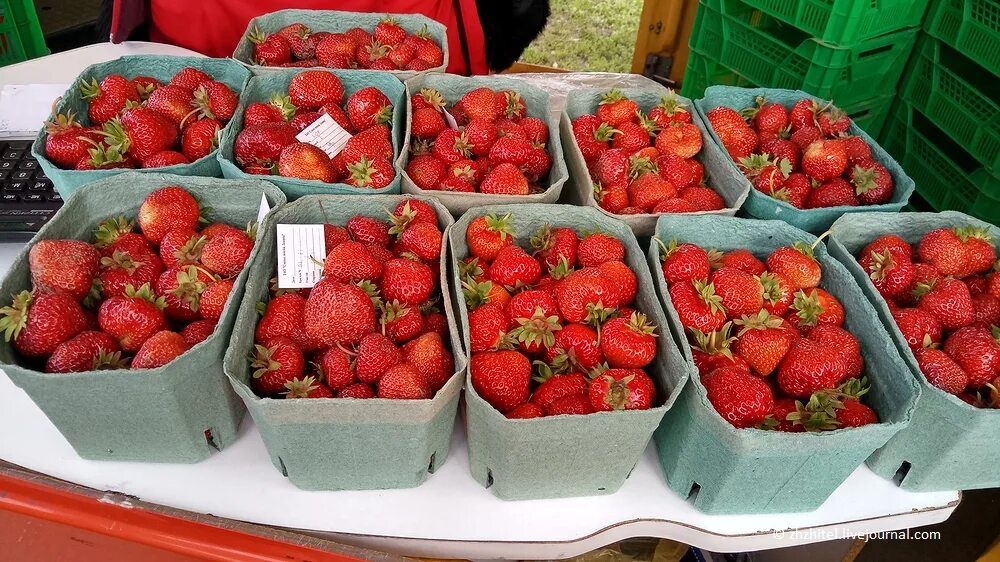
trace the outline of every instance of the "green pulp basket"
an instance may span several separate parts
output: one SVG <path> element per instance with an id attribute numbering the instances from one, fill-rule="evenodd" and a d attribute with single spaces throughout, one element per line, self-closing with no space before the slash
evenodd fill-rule
<path id="1" fill-rule="evenodd" d="M 843 46 L 850 45 L 885 34 L 921 25 L 928 0 L 872 0 L 868 1 L 850 0 L 743 0 L 744 3 L 797 28 L 825 42 Z"/>
<path id="2" fill-rule="evenodd" d="M 979 65 L 932 36 L 923 35 L 911 60 L 911 66 L 900 92 L 903 99 L 925 115 L 994 174 L 1000 173 L 1000 97 L 996 94 L 1000 89 L 1000 77 L 981 71 Z"/>
<path id="3" fill-rule="evenodd" d="M 33 3 L 29 0 L 0 0 L 0 66 L 11 64 L 49 54 Z"/>
<path id="4" fill-rule="evenodd" d="M 926 20 L 925 27 L 930 34 L 957 49 L 995 75 L 1000 76 L 1000 3 L 996 0 L 938 0 L 936 4 L 930 11 Z"/>
<path id="5" fill-rule="evenodd" d="M 882 133 L 880 144 L 896 158 L 915 182 L 916 190 L 927 203 L 936 210 L 958 210 L 995 224 L 1000 222 L 1000 179 L 993 175 L 957 143 L 953 141 L 923 114 L 905 102 L 900 102 L 894 109 L 893 114 Z"/>
<path id="6" fill-rule="evenodd" d="M 917 29 L 906 30 L 868 40 L 849 47 L 838 47 L 823 42 L 775 18 L 768 16 L 738 0 L 701 0 L 691 36 L 691 50 L 720 62 L 760 86 L 802 90 L 845 107 L 894 93 L 918 33 Z"/>

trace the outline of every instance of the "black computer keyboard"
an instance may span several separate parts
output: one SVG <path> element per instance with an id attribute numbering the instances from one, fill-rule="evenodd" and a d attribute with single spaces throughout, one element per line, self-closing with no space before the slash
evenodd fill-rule
<path id="1" fill-rule="evenodd" d="M 54 188 L 53 184 L 32 156 L 30 151 L 31 141 L 0 141 L 0 241 L 25 240 L 31 237 L 62 206 L 62 198 Z"/>

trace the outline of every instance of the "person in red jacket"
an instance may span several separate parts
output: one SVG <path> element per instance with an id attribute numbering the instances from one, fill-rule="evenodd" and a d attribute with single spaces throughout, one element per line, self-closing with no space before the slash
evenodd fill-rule
<path id="1" fill-rule="evenodd" d="M 116 43 L 129 39 L 146 39 L 180 46 L 214 57 L 230 56 L 252 17 L 287 8 L 337 10 L 359 12 L 410 14 L 422 14 L 447 26 L 450 57 L 448 72 L 458 74 L 482 74 L 504 70 L 518 59 L 526 46 L 542 31 L 549 15 L 549 0 L 196 0 L 103 0 L 101 26 L 108 31 L 109 40 Z"/>

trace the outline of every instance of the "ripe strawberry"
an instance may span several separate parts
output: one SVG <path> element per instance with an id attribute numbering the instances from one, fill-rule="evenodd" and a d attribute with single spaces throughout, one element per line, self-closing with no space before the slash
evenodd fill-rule
<path id="1" fill-rule="evenodd" d="M 443 131 L 448 127 L 441 113 L 433 108 L 428 107 L 426 108 L 415 109 L 411 116 L 411 134 L 418 139 L 434 139 Z"/>
<path id="2" fill-rule="evenodd" d="M 375 392 L 370 385 L 358 382 L 350 385 L 337 392 L 336 397 L 339 398 L 366 399 L 375 397 Z"/>
<path id="3" fill-rule="evenodd" d="M 489 268 L 489 280 L 511 289 L 535 284 L 541 276 L 541 264 L 516 245 L 504 247 L 499 253 Z"/>
<path id="4" fill-rule="evenodd" d="M 839 354 L 845 366 L 847 376 L 856 377 L 862 374 L 864 364 L 860 344 L 854 336 L 842 328 L 832 324 L 820 324 L 810 331 L 806 337 L 811 340 L 825 344 Z"/>
<path id="5" fill-rule="evenodd" d="M 842 406 L 834 409 L 834 418 L 839 424 L 839 428 L 859 427 L 870 424 L 874 424 L 879 422 L 877 415 L 871 408 L 856 399 L 845 399 L 839 402 Z"/>
<path id="6" fill-rule="evenodd" d="M 330 64 L 343 56 L 349 59 L 354 57 L 358 44 L 353 38 L 343 33 L 331 33 L 320 40 L 315 47 L 315 54 L 316 58 L 321 65 L 330 68 L 339 68 Z"/>
<path id="7" fill-rule="evenodd" d="M 91 123 L 98 126 L 118 116 L 125 107 L 127 102 L 139 103 L 141 100 L 134 82 L 117 74 L 110 74 L 102 79 L 99 84 L 93 77 L 89 82 L 85 80 L 81 81 L 80 87 L 82 98 L 88 102 L 88 116 Z"/>
<path id="8" fill-rule="evenodd" d="M 522 166 L 522 170 L 527 178 L 532 182 L 537 182 L 547 175 L 551 169 L 552 159 L 546 149 L 542 147 L 533 147 L 529 153 L 528 158 Z"/>
<path id="9" fill-rule="evenodd" d="M 286 337 L 275 337 L 262 344 L 255 344 L 253 353 L 250 358 L 250 366 L 253 371 L 251 385 L 258 394 L 275 397 L 286 391 L 286 382 L 301 378 L 305 369 L 305 360 L 302 352 L 292 340 Z"/>
<path id="10" fill-rule="evenodd" d="M 431 190 L 436 189 L 445 176 L 446 170 L 446 164 L 431 155 L 418 155 L 411 159 L 406 167 L 406 173 L 417 187 L 427 190 Z"/>
<path id="11" fill-rule="evenodd" d="M 598 106 L 596 115 L 602 122 L 607 123 L 613 127 L 617 128 L 626 122 L 635 121 L 640 108 L 637 103 L 629 99 L 619 90 L 611 90 L 603 94 Z"/>
<path id="12" fill-rule="evenodd" d="M 609 302 L 618 295 L 616 290 L 597 268 L 584 268 L 563 279 L 559 284 L 556 290 L 557 300 L 561 314 L 567 322 L 582 322 L 588 319 L 595 320 L 600 320 L 610 307 Z"/>
<path id="13" fill-rule="evenodd" d="M 89 155 L 88 150 L 93 147 L 93 143 L 99 142 L 102 138 L 95 129 L 82 127 L 75 120 L 72 111 L 65 114 L 60 114 L 46 122 L 45 155 L 58 166 L 65 168 L 72 168 L 82 159 Z"/>
<path id="14" fill-rule="evenodd" d="M 527 180 L 521 170 L 513 164 L 504 162 L 499 164 L 491 171 L 486 175 L 479 187 L 480 192 L 489 194 L 506 195 L 529 195 L 530 189 Z"/>
<path id="15" fill-rule="evenodd" d="M 870 163 L 856 165 L 850 172 L 853 185 L 860 203 L 865 205 L 885 203 L 891 199 L 894 187 L 893 179 L 889 171 L 876 161 Z"/>
<path id="16" fill-rule="evenodd" d="M 912 263 L 904 258 L 897 261 L 890 251 L 886 249 L 883 253 L 873 252 L 867 254 L 858 261 L 865 270 L 878 292 L 888 299 L 894 298 L 909 290 L 913 283 L 914 277 L 914 268 Z"/>
<path id="17" fill-rule="evenodd" d="M 469 91 L 463 95 L 460 101 L 462 107 L 470 119 L 481 119 L 491 123 L 500 118 L 506 105 L 506 101 L 505 96 L 485 87 L 480 87 Z"/>
<path id="18" fill-rule="evenodd" d="M 794 301 L 785 317 L 803 333 L 809 331 L 813 327 L 823 324 L 831 324 L 839 327 L 844 323 L 845 314 L 843 306 L 832 294 L 820 288 L 805 290 L 800 290 L 796 292 Z"/>
<path id="19" fill-rule="evenodd" d="M 672 302 L 682 325 L 686 328 L 692 328 L 705 332 L 718 331 L 726 321 L 726 311 L 719 296 L 715 294 L 715 290 L 713 285 L 700 280 L 696 280 L 692 282 L 681 282 L 671 285 L 669 289 Z"/>
<path id="20" fill-rule="evenodd" d="M 373 384 L 377 383 L 388 369 L 402 362 L 403 358 L 401 351 L 396 347 L 394 343 L 385 336 L 379 333 L 370 333 L 361 338 L 358 349 L 357 356 L 355 360 L 357 378 L 362 382 Z"/>
<path id="21" fill-rule="evenodd" d="M 263 66 L 278 66 L 291 61 L 291 46 L 288 40 L 284 36 L 277 33 L 271 34 L 267 34 L 255 26 L 250 32 L 248 38 L 253 44 L 253 62 L 258 65 Z"/>
<path id="22" fill-rule="evenodd" d="M 321 279 L 311 290 L 303 311 L 303 324 L 307 335 L 323 346 L 330 346 L 338 343 L 347 344 L 357 343 L 364 335 L 375 331 L 376 323 L 375 307 L 367 293 L 357 286 L 340 283 L 331 279 Z"/>
<path id="23" fill-rule="evenodd" d="M 784 328 L 784 322 L 780 317 L 771 315 L 765 311 L 761 311 L 753 316 L 745 316 L 733 322 L 741 327 L 736 340 L 733 345 L 733 350 L 746 361 L 756 374 L 762 377 L 770 375 L 778 366 L 796 339 L 795 334 Z"/>
<path id="24" fill-rule="evenodd" d="M 919 298 L 918 307 L 922 310 L 936 317 L 944 330 L 954 330 L 971 324 L 974 319 L 974 313 L 972 299 L 967 286 L 959 280 L 950 278 L 943 278 L 935 283 Z M 925 290 L 928 285 L 917 285 L 921 290 Z"/>
<path id="25" fill-rule="evenodd" d="M 956 230 L 958 235 L 965 245 L 968 268 L 963 274 L 968 275 L 990 271 L 997 260 L 997 254 L 993 244 L 993 238 L 988 229 L 976 227 L 967 227 Z"/>
<path id="26" fill-rule="evenodd" d="M 952 229 L 939 228 L 928 232 L 923 236 L 916 248 L 919 259 L 932 265 L 944 276 L 964 276 L 969 269 L 969 260 L 968 251 L 966 246 L 956 232 Z"/>
<path id="27" fill-rule="evenodd" d="M 102 303 L 98 312 L 98 320 L 101 330 L 117 338 L 124 351 L 136 352 L 148 338 L 157 332 L 167 329 L 166 319 L 163 312 L 165 300 L 155 296 L 149 284 L 145 284 L 138 288 L 128 287 L 125 295 L 111 297 Z"/>
<path id="28" fill-rule="evenodd" d="M 626 192 L 632 205 L 647 213 L 652 212 L 661 201 L 677 197 L 677 191 L 675 186 L 655 172 L 647 172 L 642 174 L 629 184 Z"/>
<path id="29" fill-rule="evenodd" d="M 571 415 L 586 415 L 595 412 L 590 397 L 585 394 L 572 394 L 560 398 L 554 401 L 546 411 L 546 416 Z"/>
<path id="30" fill-rule="evenodd" d="M 532 392 L 530 404 L 534 404 L 546 411 L 550 409 L 555 402 L 567 396 L 576 395 L 586 395 L 590 381 L 582 374 L 578 372 L 564 374 L 554 374 L 535 378 L 542 383 Z"/>
<path id="31" fill-rule="evenodd" d="M 163 330 L 154 334 L 142 344 L 132 361 L 131 368 L 136 369 L 151 369 L 165 365 L 188 350 L 190 347 L 181 334 L 167 330 Z"/>
<path id="32" fill-rule="evenodd" d="M 712 189 L 707 187 L 697 186 L 691 186 L 679 192 L 678 197 L 689 202 L 695 207 L 697 211 L 711 211 L 720 210 L 726 207 L 726 203 L 722 196 Z"/>
<path id="33" fill-rule="evenodd" d="M 234 287 L 235 279 L 223 279 L 208 284 L 201 295 L 199 303 L 199 312 L 204 319 L 217 321 L 220 320 L 224 307 Z"/>
<path id="34" fill-rule="evenodd" d="M 488 158 L 494 163 L 508 163 L 518 167 L 524 166 L 531 157 L 534 149 L 533 145 L 528 140 L 510 136 L 505 136 L 497 139 L 489 149 Z"/>
<path id="35" fill-rule="evenodd" d="M 849 167 L 853 167 L 872 160 L 872 156 L 870 148 L 862 138 L 857 136 L 848 136 L 843 138 L 844 146 L 847 154 Z"/>
<path id="36" fill-rule="evenodd" d="M 313 364 L 321 380 L 333 391 L 340 391 L 358 382 L 351 359 L 341 348 L 335 346 L 321 352 Z"/>
<path id="37" fill-rule="evenodd" d="M 772 161 L 780 162 L 783 158 L 788 161 L 792 170 L 798 169 L 801 157 L 801 148 L 791 140 L 779 137 L 774 137 L 761 142 L 759 151 L 770 156 Z"/>
<path id="38" fill-rule="evenodd" d="M 75 240 L 42 240 L 35 243 L 30 250 L 28 258 L 32 283 L 35 288 L 42 291 L 50 291 L 63 290 L 78 300 L 82 300 L 90 291 L 92 281 L 97 273 L 100 258 L 97 249 L 86 242 Z"/>
<path id="39" fill-rule="evenodd" d="M 702 144 L 701 133 L 695 125 L 688 123 L 674 123 L 658 132 L 655 141 L 655 145 L 660 154 L 672 153 L 683 158 L 692 158 L 701 150 Z"/>
<path id="40" fill-rule="evenodd" d="M 816 125 L 811 125 L 795 130 L 789 138 L 795 144 L 802 150 L 804 149 L 814 142 L 822 139 L 822 132 Z"/>
<path id="41" fill-rule="evenodd" d="M 780 247 L 772 252 L 767 259 L 767 269 L 784 277 L 794 289 L 809 289 L 819 285 L 822 273 L 820 266 L 814 255 L 814 248 L 804 242 L 797 242 L 791 246 Z"/>
<path id="42" fill-rule="evenodd" d="M 585 324 L 573 323 L 566 325 L 555 333 L 554 343 L 545 350 L 545 358 L 547 362 L 556 365 L 565 364 L 569 367 L 587 372 L 604 363 L 605 359 L 599 340 L 597 332 Z"/>
<path id="43" fill-rule="evenodd" d="M 131 252 L 116 249 L 111 256 L 102 257 L 100 261 L 100 271 L 99 275 L 101 294 L 106 298 L 125 295 L 128 286 L 139 287 L 145 284 L 155 285 L 163 270 L 163 264 L 156 255 L 149 251 Z"/>
<path id="44" fill-rule="evenodd" d="M 466 242 L 472 255 L 486 261 L 493 261 L 503 248 L 514 243 L 513 234 L 510 225 L 513 216 L 509 213 L 501 217 L 494 215 L 488 215 L 477 217 L 470 222 L 466 233 Z"/>
<path id="45" fill-rule="evenodd" d="M 478 394 L 503 414 L 528 400 L 531 375 L 531 362 L 522 354 L 515 351 L 494 351 L 473 354 L 470 361 L 470 374 L 473 387 Z"/>
<path id="46" fill-rule="evenodd" d="M 565 227 L 556 227 L 546 224 L 531 235 L 530 243 L 534 251 L 534 255 L 547 267 L 557 267 L 564 258 L 567 264 L 576 264 L 579 238 L 573 229 Z"/>
<path id="47" fill-rule="evenodd" d="M 216 280 L 207 271 L 199 267 L 190 266 L 176 266 L 168 269 L 161 274 L 155 283 L 156 293 L 164 298 L 164 312 L 167 318 L 175 321 L 190 322 L 201 318 L 199 313 L 201 296 L 208 284 Z"/>
<path id="48" fill-rule="evenodd" d="M 870 259 L 871 255 L 875 253 L 884 253 L 889 252 L 896 261 L 912 261 L 912 248 L 907 242 L 897 235 L 891 234 L 879 236 L 863 248 L 859 255 L 859 261 Z"/>
<path id="49" fill-rule="evenodd" d="M 609 148 L 609 142 L 613 139 L 614 130 L 612 126 L 602 122 L 596 115 L 581 115 L 572 121 L 572 128 L 574 137 L 587 163 L 594 161 Z"/>
<path id="50" fill-rule="evenodd" d="M 472 353 L 497 349 L 508 329 L 510 322 L 503 305 L 496 303 L 487 303 L 470 311 L 468 317 Z"/>
<path id="51" fill-rule="evenodd" d="M 829 108 L 816 114 L 816 120 L 818 125 L 824 136 L 831 137 L 837 136 L 846 133 L 850 126 L 850 118 L 841 109 L 834 107 Z"/>
<path id="52" fill-rule="evenodd" d="M 407 69 L 420 71 L 429 70 L 433 68 L 442 66 L 444 53 L 441 47 L 435 43 L 429 32 L 422 30 L 415 35 L 421 40 L 415 44 L 416 54 L 416 58 L 409 64 Z"/>
<path id="53" fill-rule="evenodd" d="M 399 399 L 431 399 L 433 394 L 422 374 L 413 366 L 405 362 L 401 362 L 389 368 L 377 383 L 377 394 L 378 398 Z"/>
<path id="54" fill-rule="evenodd" d="M 41 357 L 52 354 L 60 344 L 72 338 L 87 328 L 87 319 L 78 302 L 68 294 L 60 291 L 51 293 L 23 291 L 13 296 L 12 305 L 0 309 L 0 330 L 3 330 L 5 341 L 12 342 L 18 353 L 29 358 Z"/>
<path id="55" fill-rule="evenodd" d="M 294 111 L 292 108 L 289 98 L 280 94 L 275 94 L 269 103 L 261 102 L 253 102 L 249 103 L 244 111 L 244 127 L 248 127 L 265 123 L 280 123 L 289 119 Z M 286 113 L 282 108 L 287 107 L 289 111 Z M 287 99 L 287 106 L 283 105 Z"/>
<path id="56" fill-rule="evenodd" d="M 332 398 L 334 395 L 332 390 L 324 384 L 317 382 L 317 377 L 310 375 L 300 379 L 294 379 L 286 382 L 285 385 L 286 390 L 281 393 L 286 399 L 311 398 Z"/>
<path id="57" fill-rule="evenodd" d="M 658 155 L 656 162 L 656 166 L 661 177 L 671 183 L 678 189 L 682 189 L 695 184 L 694 169 L 688 164 L 688 160 L 682 158 L 672 153 Z"/>
<path id="58" fill-rule="evenodd" d="M 598 183 L 594 183 L 594 199 L 602 209 L 614 214 L 619 214 L 628 207 L 629 201 L 628 191 L 624 185 L 617 187 L 605 187 Z"/>
<path id="59" fill-rule="evenodd" d="M 762 96 L 758 96 L 755 101 L 755 107 L 747 108 L 741 112 L 743 116 L 751 121 L 759 136 L 763 139 L 771 137 L 777 137 L 783 129 L 789 125 L 789 112 L 783 105 L 776 103 L 768 103 L 766 99 Z"/>
<path id="60" fill-rule="evenodd" d="M 189 347 L 193 347 L 205 340 L 212 335 L 217 324 L 215 321 L 202 319 L 191 323 L 184 327 L 180 333 Z"/>
<path id="61" fill-rule="evenodd" d="M 709 279 L 720 299 L 723 307 L 731 317 L 737 318 L 744 315 L 756 314 L 763 306 L 763 288 L 759 280 L 752 274 L 730 267 L 723 267 L 714 272 Z"/>
<path id="62" fill-rule="evenodd" d="M 200 209 L 197 200 L 189 193 L 180 186 L 167 186 L 151 192 L 143 201 L 138 211 L 137 221 L 144 236 L 152 243 L 159 244 L 169 231 L 176 228 L 185 228 L 191 230 L 196 230 L 199 223 Z"/>
<path id="63" fill-rule="evenodd" d="M 940 344 L 942 337 L 942 325 L 934 315 L 917 308 L 900 308 L 892 312 L 892 316 L 910 348 L 915 351 L 920 348 L 933 344 Z"/>
<path id="64" fill-rule="evenodd" d="M 359 161 L 346 165 L 349 175 L 345 181 L 349 185 L 361 188 L 381 189 L 387 187 L 395 177 L 395 172 L 392 164 L 387 158 L 377 157 L 370 160 L 363 157 Z"/>
<path id="65" fill-rule="evenodd" d="M 383 221 L 380 221 L 367 216 L 357 215 L 348 220 L 346 227 L 352 239 L 367 244 L 375 244 L 386 246 L 391 241 L 390 229 L 389 225 Z"/>
<path id="66" fill-rule="evenodd" d="M 761 429 L 771 429 L 776 431 L 789 432 L 799 432 L 806 431 L 800 420 L 799 407 L 801 403 L 797 404 L 795 400 L 787 398 L 776 398 L 771 411 L 763 423 Z"/>
<path id="67" fill-rule="evenodd" d="M 380 321 L 383 327 L 383 332 L 395 343 L 402 344 L 418 336 L 427 331 L 424 318 L 416 307 L 407 305 L 397 301 L 393 301 L 383 305 Z"/>
<path id="68" fill-rule="evenodd" d="M 844 173 L 847 165 L 847 154 L 842 141 L 835 139 L 814 141 L 804 149 L 801 161 L 802 171 L 812 178 L 821 181 L 829 180 L 837 177 Z"/>
<path id="69" fill-rule="evenodd" d="M 404 359 L 407 363 L 413 365 L 426 381 L 432 392 L 435 392 L 444 386 L 455 372 L 454 360 L 451 354 L 446 348 L 442 337 L 438 334 L 433 332 L 424 334 L 403 346 L 402 351 Z"/>
<path id="70" fill-rule="evenodd" d="M 721 106 L 708 111 L 706 115 L 710 124 L 731 157 L 736 160 L 749 155 L 757 148 L 758 140 L 757 136 L 737 111 L 727 107 Z"/>
<path id="71" fill-rule="evenodd" d="M 984 293 L 973 296 L 974 316 L 974 324 L 986 327 L 995 325 L 1000 326 L 1000 299 L 989 293 Z"/>
<path id="72" fill-rule="evenodd" d="M 333 73 L 323 70 L 306 70 L 295 75 L 290 81 L 288 87 L 288 95 L 292 104 L 301 110 L 316 110 L 331 102 L 339 105 L 343 102 L 344 88 L 339 78 Z"/>
<path id="73" fill-rule="evenodd" d="M 191 122 L 195 120 L 194 116 L 192 92 L 179 86 L 163 86 L 153 91 L 149 96 L 146 102 L 146 107 L 158 113 L 171 121 L 175 126 L 180 127 L 187 122 Z"/>
<path id="74" fill-rule="evenodd" d="M 237 162 L 244 167 L 254 164 L 260 164 L 268 167 L 277 162 L 283 148 L 297 141 L 295 137 L 298 132 L 287 123 L 266 123 L 259 125 L 246 127 L 238 134 L 234 144 L 234 156 Z"/>
<path id="75" fill-rule="evenodd" d="M 782 391 L 789 396 L 802 399 L 809 398 L 812 393 L 821 390 L 835 388 L 847 375 L 847 366 L 837 349 L 826 344 L 803 338 L 794 342 L 778 369 L 777 381 Z"/>
<path id="76" fill-rule="evenodd" d="M 771 389 L 763 381 L 736 367 L 724 367 L 711 372 L 702 378 L 701 382 L 705 387 L 709 401 L 720 415 L 733 426 L 739 428 L 751 427 L 761 423 L 772 410 L 774 401 Z"/>
<path id="77" fill-rule="evenodd" d="M 662 268 L 664 277 L 669 285 L 681 282 L 699 280 L 707 281 L 710 271 L 710 267 L 707 251 L 693 244 L 685 243 L 678 244 L 674 238 L 665 246 L 659 239 L 655 239 L 661 248 L 660 257 L 663 263 Z"/>
<path id="78" fill-rule="evenodd" d="M 728 367 L 736 367 L 750 375 L 751 370 L 749 364 L 741 357 L 732 353 L 731 348 L 736 339 L 735 337 L 730 337 L 731 322 L 727 322 L 717 331 L 703 332 L 695 328 L 689 328 L 693 341 L 691 349 L 693 361 L 699 373 L 703 377 L 719 368 Z"/>
<path id="79" fill-rule="evenodd" d="M 161 151 L 169 150 L 176 142 L 178 135 L 177 128 L 171 121 L 157 113 L 143 106 L 135 106 L 124 109 L 120 117 L 111 119 L 103 125 L 103 134 L 109 147 L 121 153 L 126 153 L 137 159 L 143 159 Z"/>
<path id="80" fill-rule="evenodd" d="M 432 270 L 427 265 L 404 258 L 396 258 L 385 263 L 383 268 L 382 285 L 382 295 L 388 301 L 398 300 L 402 303 L 418 306 L 428 300 L 431 294 L 436 287 L 436 281 Z"/>
<path id="81" fill-rule="evenodd" d="M 642 369 L 632 368 L 612 368 L 604 371 L 593 379 L 589 387 L 588 393 L 590 402 L 595 411 L 634 410 L 643 410 L 651 408 L 656 399 L 656 389 L 653 381 Z"/>
<path id="82" fill-rule="evenodd" d="M 610 284 L 614 291 L 612 302 L 606 303 L 606 306 L 620 309 L 624 305 L 630 305 L 634 300 L 636 295 L 638 282 L 635 274 L 629 266 L 622 262 L 618 261 L 610 261 L 601 264 L 598 268 L 600 272 Z"/>
<path id="83" fill-rule="evenodd" d="M 815 208 L 845 206 L 856 206 L 860 204 L 853 187 L 847 181 L 839 177 L 837 177 L 824 182 L 812 191 L 806 201 L 806 208 Z"/>
<path id="84" fill-rule="evenodd" d="M 246 232 L 234 230 L 224 231 L 208 240 L 204 245 L 201 251 L 201 264 L 210 271 L 224 277 L 230 277 L 239 273 L 249 258 L 254 246 L 254 242 Z M 255 234 L 256 229 L 252 229 Z"/>
<path id="85" fill-rule="evenodd" d="M 406 226 L 399 235 L 398 242 L 401 249 L 414 255 L 423 261 L 428 262 L 436 261 L 440 258 L 442 239 L 442 234 L 435 224 L 424 222 L 417 222 Z"/>
<path id="86" fill-rule="evenodd" d="M 584 236 L 580 241 L 578 247 L 578 261 L 581 267 L 595 267 L 605 262 L 612 261 L 623 261 L 625 256 L 625 249 L 621 241 L 606 233 L 597 232 Z"/>
<path id="87" fill-rule="evenodd" d="M 380 278 L 382 273 L 382 264 L 368 249 L 363 243 L 351 241 L 345 241 L 333 247 L 328 253 L 324 263 L 323 276 L 344 283 L 352 283 L 363 280 L 374 281 Z"/>
<path id="88" fill-rule="evenodd" d="M 323 150 L 313 145 L 300 142 L 296 142 L 287 146 L 282 150 L 278 159 L 278 174 L 282 176 L 332 183 L 334 179 L 334 171 L 329 158 Z"/>
<path id="89" fill-rule="evenodd" d="M 968 385 L 973 388 L 981 387 L 995 378 L 1000 370 L 1000 346 L 994 338 L 988 328 L 972 326 L 967 326 L 958 329 L 945 338 L 943 349 L 968 375 Z"/>
<path id="90" fill-rule="evenodd" d="M 787 279 L 781 274 L 769 272 L 765 272 L 757 276 L 760 282 L 763 290 L 763 309 L 772 315 L 783 316 L 787 312 L 794 300 L 795 290 Z"/>
<path id="91" fill-rule="evenodd" d="M 914 355 L 922 372 L 928 383 L 948 393 L 957 395 L 964 391 L 970 381 L 968 375 L 946 352 L 933 348 L 921 347 L 914 350 Z"/>
<path id="92" fill-rule="evenodd" d="M 809 99 L 802 99 L 795 102 L 789 112 L 789 123 L 793 131 L 809 127 L 816 127 L 818 130 L 817 114 L 822 108 L 816 101 Z"/>
<path id="93" fill-rule="evenodd" d="M 771 196 L 776 196 L 783 186 L 786 179 L 791 171 L 791 164 L 786 160 L 770 160 L 766 154 L 753 154 L 738 161 L 745 175 L 750 179 L 754 189 Z"/>
<path id="94" fill-rule="evenodd" d="M 656 340 L 655 327 L 647 322 L 644 314 L 634 312 L 629 318 L 622 317 L 614 318 L 606 322 L 602 327 L 601 340 L 600 345 L 609 365 L 614 368 L 629 369 L 639 369 L 651 363 L 656 354 Z"/>
<path id="95" fill-rule="evenodd" d="M 393 106 L 387 96 L 375 87 L 369 86 L 357 91 L 349 96 L 345 104 L 345 110 L 353 126 L 359 131 L 381 124 L 389 124 L 392 118 Z"/>
<path id="96" fill-rule="evenodd" d="M 169 230 L 160 242 L 159 255 L 163 266 L 168 268 L 180 265 L 190 265 L 200 263 L 201 253 L 206 241 L 205 237 L 196 233 L 192 230 L 183 228 Z"/>
<path id="97" fill-rule="evenodd" d="M 45 373 L 63 373 L 120 368 L 124 366 L 121 360 L 120 348 L 117 341 L 108 334 L 97 331 L 84 331 L 57 346 L 45 364 Z"/>

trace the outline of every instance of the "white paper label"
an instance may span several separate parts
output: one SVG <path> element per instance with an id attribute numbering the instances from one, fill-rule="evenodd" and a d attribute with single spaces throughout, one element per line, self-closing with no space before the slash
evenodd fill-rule
<path id="1" fill-rule="evenodd" d="M 446 109 L 443 109 L 443 115 L 445 120 L 448 126 L 452 129 L 457 129 L 459 128 L 456 120 L 452 114 Z"/>
<path id="2" fill-rule="evenodd" d="M 322 274 L 324 260 L 326 256 L 325 247 L 324 228 L 322 224 L 277 224 L 276 229 L 276 241 L 278 277 L 278 288 L 312 288 L 319 280 Z"/>
<path id="3" fill-rule="evenodd" d="M 271 209 L 266 197 L 266 194 L 262 193 L 261 196 L 261 200 L 257 220 L 258 224 L 262 224 L 266 215 L 270 212 Z"/>
<path id="4" fill-rule="evenodd" d="M 328 114 L 323 114 L 312 123 L 295 136 L 298 141 L 314 145 L 322 150 L 331 158 L 341 152 L 352 135 L 344 129 Z"/>

